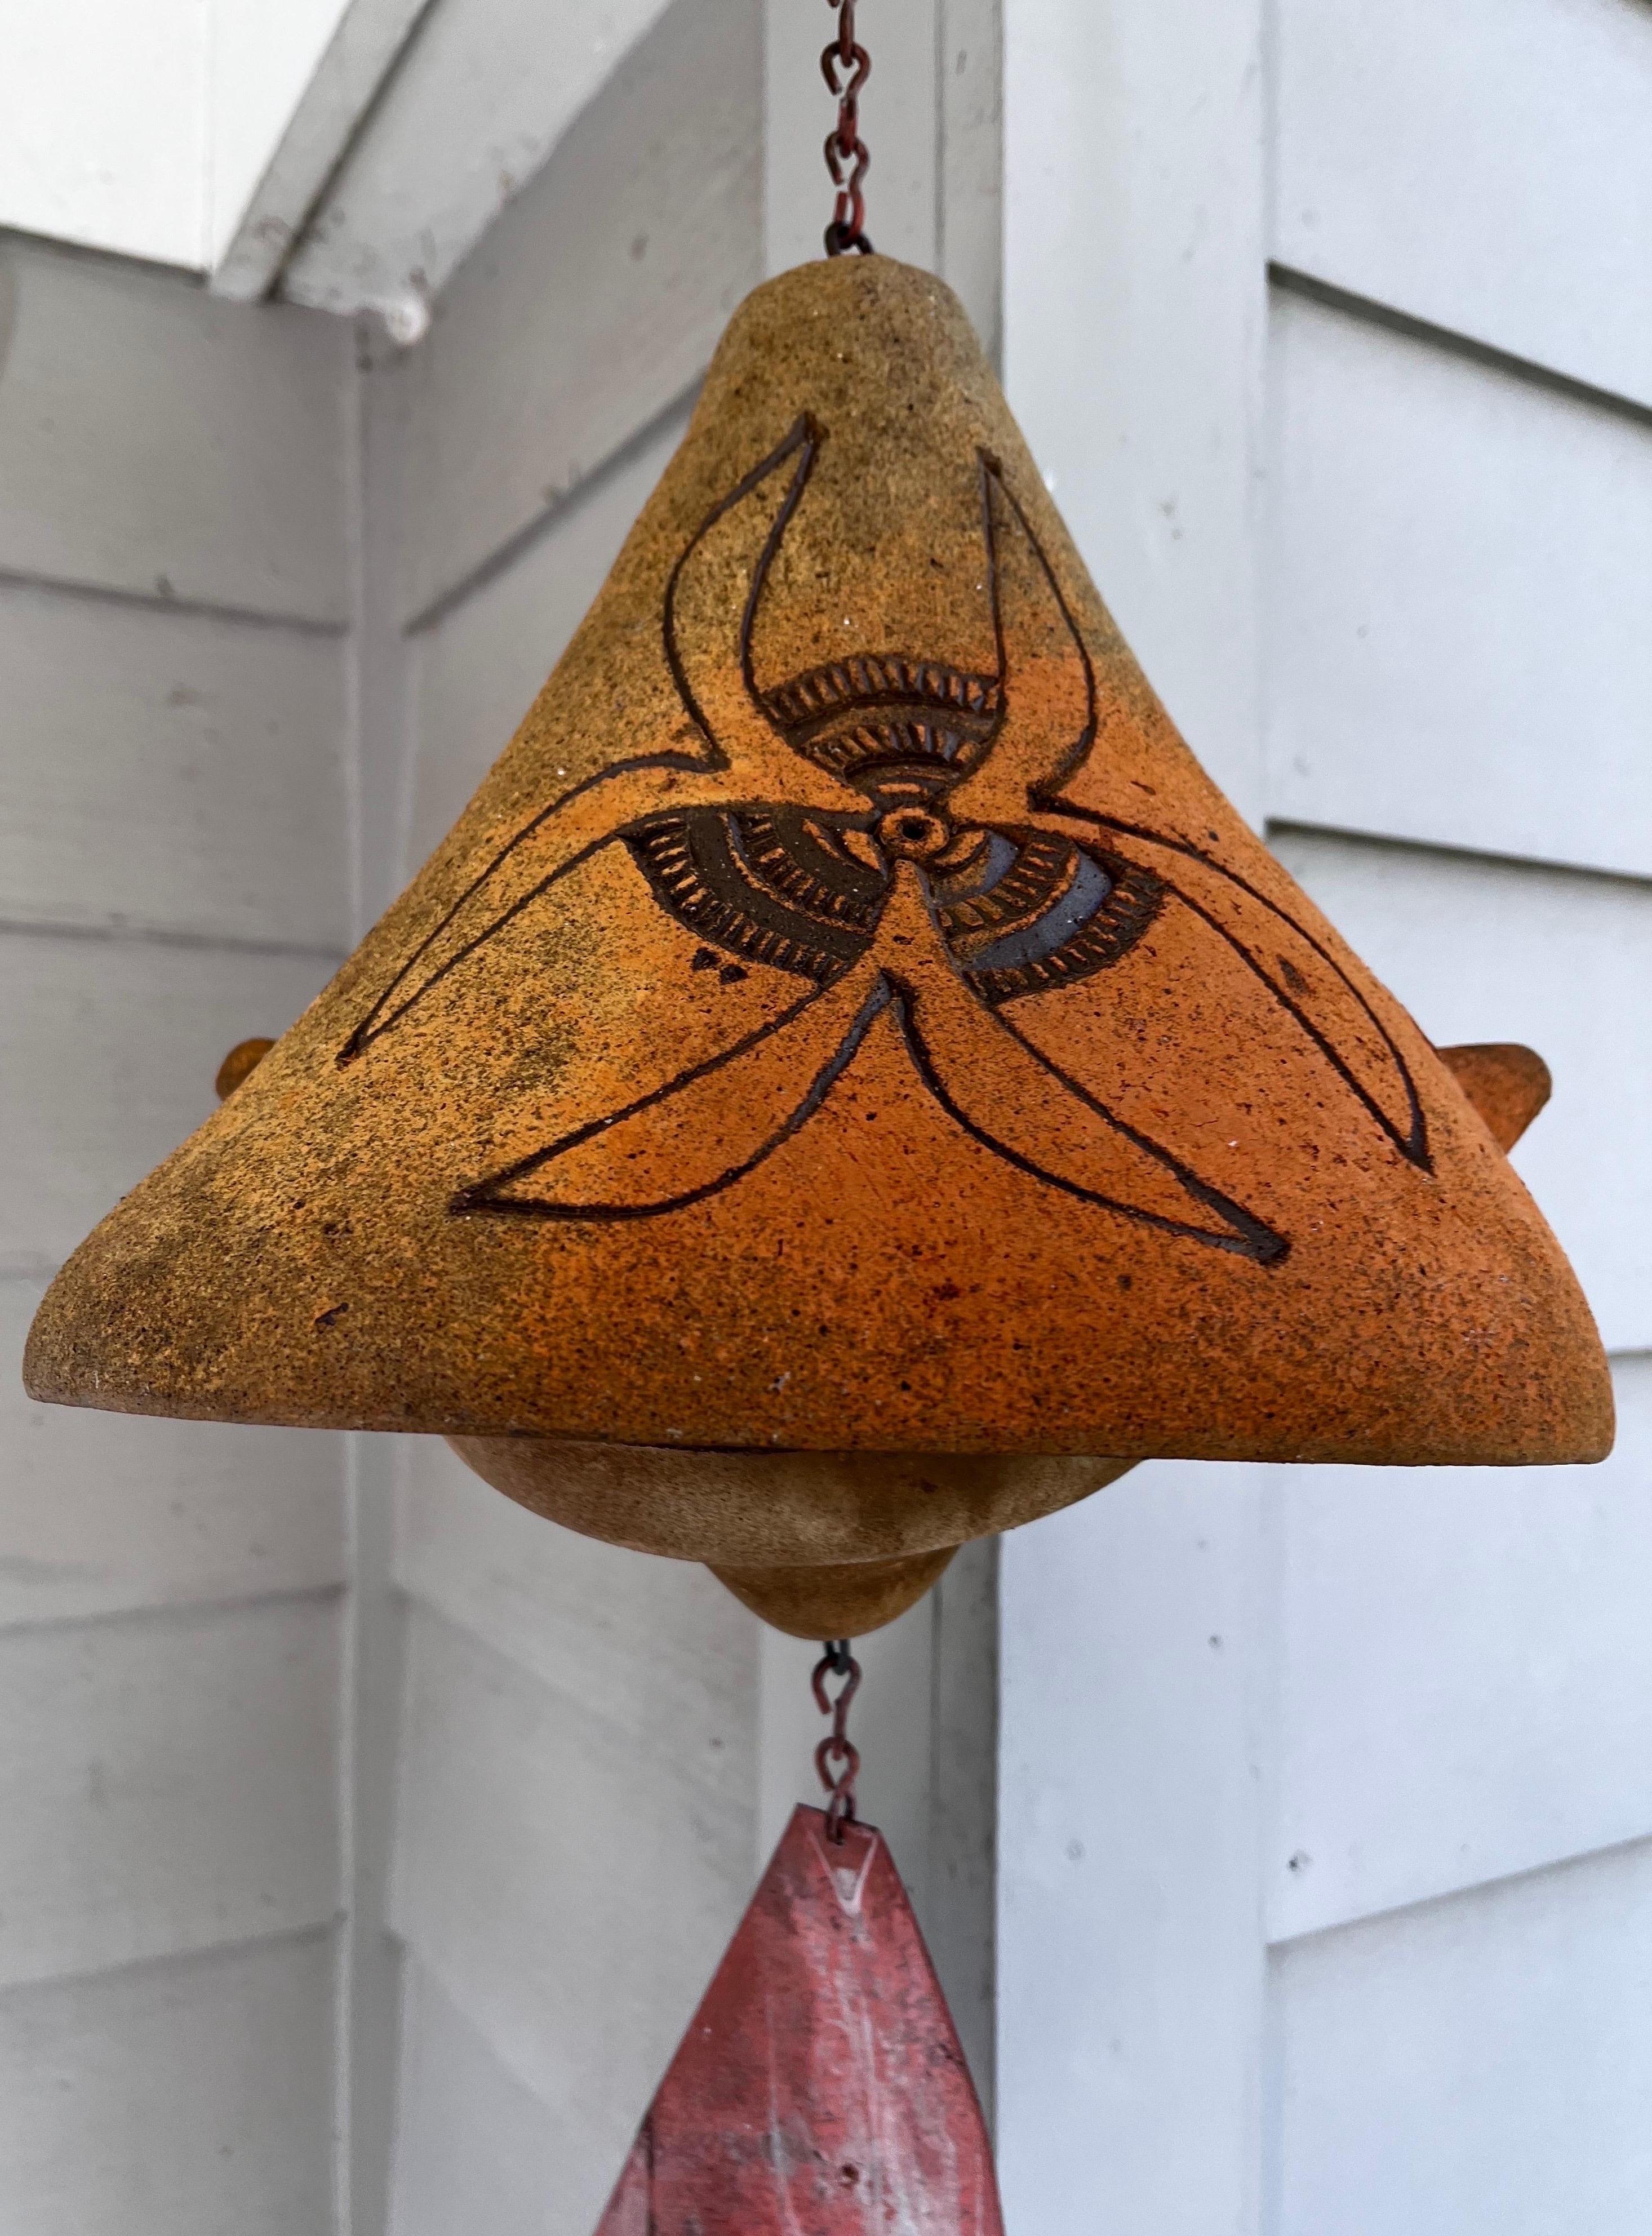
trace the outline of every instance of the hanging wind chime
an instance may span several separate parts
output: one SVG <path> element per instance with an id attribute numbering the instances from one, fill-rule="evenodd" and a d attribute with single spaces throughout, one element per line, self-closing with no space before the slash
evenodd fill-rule
<path id="1" fill-rule="evenodd" d="M 1552 1463 L 1603 1457 L 1613 1429 L 1603 1351 L 1570 1266 L 1504 1155 L 1548 1094 L 1541 1060 L 1508 1046 L 1436 1050 L 1236 815 L 1169 724 L 1089 580 L 958 302 L 936 278 L 871 253 L 856 102 L 870 69 L 850 0 L 835 0 L 827 258 L 760 286 L 734 316 L 684 438 L 569 650 L 449 838 L 286 1036 L 231 1052 L 220 1111 L 105 1220 L 53 1283 L 32 1328 L 24 1377 L 36 1398 L 137 1412 L 442 1434 L 483 1477 L 541 1515 L 622 1546 L 704 1563 L 768 1623 L 830 1643 L 813 1681 L 833 1726 L 818 1755 L 828 1805 L 797 1812 L 646 2118 L 602 2236 L 997 2236 L 998 2211 L 984 2127 L 952 2026 L 885 1844 L 855 1818 L 850 1639 L 893 1619 L 930 1588 L 958 1545 L 1069 1505 L 1149 1457 L 1382 1463 Z"/>

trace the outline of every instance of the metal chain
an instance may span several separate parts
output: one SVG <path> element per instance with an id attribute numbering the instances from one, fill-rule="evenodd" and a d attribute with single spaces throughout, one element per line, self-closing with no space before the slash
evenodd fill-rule
<path id="1" fill-rule="evenodd" d="M 832 1731 L 815 1750 L 816 1769 L 829 1797 L 826 1810 L 828 1838 L 841 1842 L 845 1825 L 855 1821 L 855 1782 L 860 1762 L 859 1752 L 846 1737 L 847 1712 L 861 1680 L 861 1669 L 850 1651 L 850 1640 L 824 1641 L 823 1658 L 813 1668 L 812 1682 L 814 1697 L 819 1711 L 833 1717 Z M 842 1677 L 846 1680 L 834 1700 L 826 1690 L 827 1675 Z"/>
<path id="2" fill-rule="evenodd" d="M 824 232 L 826 255 L 833 257 L 852 250 L 869 255 L 874 251 L 864 229 L 865 208 L 862 185 L 871 161 L 859 129 L 859 96 L 871 72 L 870 56 L 855 37 L 855 0 L 828 0 L 839 17 L 836 35 L 821 53 L 821 68 L 828 89 L 839 100 L 838 120 L 825 142 L 825 159 L 836 194 L 833 218 Z"/>

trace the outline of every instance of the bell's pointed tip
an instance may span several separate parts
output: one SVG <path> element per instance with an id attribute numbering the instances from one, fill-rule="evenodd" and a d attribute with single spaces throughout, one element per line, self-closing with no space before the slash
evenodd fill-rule
<path id="1" fill-rule="evenodd" d="M 948 1546 L 887 1559 L 802 1565 L 739 1567 L 710 1563 L 711 1572 L 725 1588 L 767 1625 L 793 1637 L 813 1640 L 826 1635 L 861 1637 L 886 1626 L 908 1611 L 935 1585 L 955 1555 L 956 1547 Z"/>

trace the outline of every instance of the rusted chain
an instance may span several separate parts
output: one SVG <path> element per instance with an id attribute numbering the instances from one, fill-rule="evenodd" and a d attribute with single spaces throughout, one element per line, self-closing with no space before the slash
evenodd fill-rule
<path id="1" fill-rule="evenodd" d="M 839 100 L 838 121 L 825 142 L 825 159 L 836 194 L 834 213 L 823 237 L 828 257 L 852 251 L 872 254 L 872 244 L 864 231 L 865 207 L 862 183 L 871 165 L 868 152 L 859 133 L 859 98 L 871 71 L 870 57 L 855 36 L 855 0 L 828 0 L 839 16 L 836 35 L 821 53 L 821 68 L 828 89 Z"/>
<path id="2" fill-rule="evenodd" d="M 814 1697 L 821 1713 L 832 1716 L 832 1730 L 815 1750 L 816 1770 L 829 1797 L 826 1809 L 828 1838 L 841 1842 L 844 1825 L 855 1821 L 855 1782 L 861 1758 L 846 1736 L 846 1713 L 861 1681 L 861 1669 L 851 1653 L 849 1640 L 825 1641 L 822 1658 L 813 1669 L 812 1680 Z M 839 1676 L 846 1680 L 834 1699 L 826 1689 L 827 1676 Z"/>

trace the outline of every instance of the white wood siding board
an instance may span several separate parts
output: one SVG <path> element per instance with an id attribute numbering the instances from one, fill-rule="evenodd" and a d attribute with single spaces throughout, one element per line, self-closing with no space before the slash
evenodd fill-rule
<path id="1" fill-rule="evenodd" d="M 398 1504 L 395 1575 L 402 1587 L 526 1669 L 595 1725 L 612 1726 L 616 1760 L 627 1759 L 640 1779 L 667 1765 L 738 1808 L 748 1807 L 755 1768 L 753 1713 L 758 1652 L 757 1624 L 708 1571 L 695 1564 L 647 1556 L 578 1536 L 521 1508 L 471 1473 L 440 1439 L 411 1438 Z"/>
<path id="2" fill-rule="evenodd" d="M 412 689 L 416 661 L 399 618 L 395 535 L 402 503 L 410 382 L 417 373 L 417 356 L 394 345 L 375 320 L 364 317 L 355 321 L 359 374 L 357 402 L 360 563 L 353 679 L 356 717 L 352 777 L 355 789 L 353 901 L 358 939 L 374 924 L 406 882 L 406 825 L 411 779 Z"/>
<path id="3" fill-rule="evenodd" d="M 998 1897 L 997 2118 L 1000 2174 L 1009 2226 L 1043 2236 L 1091 2236 L 1098 2227 L 1198 2236 L 1251 2229 L 1258 2178 L 1257 2087 L 1265 1966 L 1258 1913 L 1259 1779 L 1253 1721 L 1259 1677 L 1260 1535 L 1256 1471 L 1234 1466 L 1149 1463 L 1070 1510 L 1008 1536 L 1001 1544 L 1002 1666 Z"/>
<path id="4" fill-rule="evenodd" d="M 935 1589 L 932 1761 L 929 1834 L 930 1867 L 925 1933 L 991 2128 L 996 2121 L 997 1852 L 999 1661 L 999 1542 L 988 1538 L 962 1547 Z"/>
<path id="5" fill-rule="evenodd" d="M 11 1632 L 0 1638 L 0 1691 L 9 1707 L 0 1752 L 0 1980 L 9 1983 L 76 1973 L 313 1925 L 332 1918 L 339 1900 L 335 1744 L 339 1671 L 337 1600 L 321 1595 Z"/>
<path id="6" fill-rule="evenodd" d="M 1499 2236 L 1641 2236 L 1652 2221 L 1652 2127 L 1645 2113 L 1652 2081 L 1652 1849 L 1642 1844 L 1291 1944 L 1274 1957 L 1274 1985 L 1283 2057 L 1277 2236 L 1453 2236 L 1494 2229 Z"/>
<path id="7" fill-rule="evenodd" d="M 391 2236 L 545 2236 L 566 2227 L 569 2236 L 589 2236 L 562 2203 L 567 2183 L 556 2120 L 543 2101 L 500 2062 L 485 2039 L 416 1961 L 409 1960 L 405 1994 Z"/>
<path id="8" fill-rule="evenodd" d="M 697 380 L 730 313 L 760 272 L 760 169 L 754 122 L 760 82 L 757 0 L 679 0 L 576 123 L 552 158 L 452 280 L 409 373 L 400 597 L 403 619 L 413 618 L 469 577 Z"/>
<path id="9" fill-rule="evenodd" d="M 493 225 L 661 12 L 665 0 L 562 0 L 552 23 L 532 0 L 437 0 L 425 12 L 331 180 L 283 275 L 282 290 L 294 299 L 340 312 L 378 307 L 396 321 L 404 342 L 418 339 L 431 302 L 471 247 Z"/>
<path id="10" fill-rule="evenodd" d="M 1620 1437 L 1615 1455 L 1598 1468 L 1513 1470 L 1311 1469 L 1278 1471 L 1272 1491 L 1280 1510 L 1280 1701 L 1274 1774 L 1278 1797 L 1266 1879 L 1270 1939 L 1285 1939 L 1652 1834 L 1652 1634 L 1647 1626 L 1644 1579 L 1652 1565 L 1652 1356 L 1616 1362 Z"/>
<path id="11" fill-rule="evenodd" d="M 212 1112 L 215 1069 L 230 1046 L 253 1034 L 280 1034 L 330 975 L 329 963 L 310 955 L 264 954 L 136 940 L 0 931 L 0 1141 L 4 1147 L 8 1182 L 0 1207 L 0 1274 L 55 1269 L 117 1200 Z"/>
<path id="12" fill-rule="evenodd" d="M 16 301 L 0 373 L 0 572 L 332 624 L 348 620 L 342 496 L 350 334 L 339 323 L 277 306 L 255 312 L 218 302 L 182 278 L 48 249 L 0 243 Z"/>
<path id="13" fill-rule="evenodd" d="M 0 919 L 161 929 L 340 949 L 348 937 L 345 772 L 347 715 L 344 642 L 328 635 L 0 585 L 0 668 L 6 678 L 7 751 L 0 761 Z"/>
<path id="14" fill-rule="evenodd" d="M 686 411 L 674 413 L 586 483 L 510 563 L 410 641 L 413 738 L 406 875 L 439 844 L 512 735 L 602 583 L 638 512 L 667 465 L 686 424 Z"/>
<path id="15" fill-rule="evenodd" d="M 331 2236 L 332 1954 L 329 1936 L 320 1934 L 89 1978 L 0 1992 L 0 2226 L 17 2236 Z"/>
<path id="16" fill-rule="evenodd" d="M 1513 1161 L 1572 1258 L 1609 1350 L 1652 1349 L 1652 1167 L 1645 1154 L 1647 1113 L 1652 1103 L 1652 885 L 1288 829 L 1272 833 L 1274 851 L 1436 1043 L 1504 1040 L 1524 1042 L 1545 1056 L 1555 1077 L 1554 1099 L 1513 1154 Z"/>
<path id="17" fill-rule="evenodd" d="M 1003 223 L 1003 32 L 1001 0 L 937 0 L 938 135 L 937 268 L 959 294 L 991 361 L 998 362 L 1002 335 Z"/>
<path id="18" fill-rule="evenodd" d="M 1652 426 L 1276 288 L 1272 317 L 1275 453 L 1272 477 L 1268 807 L 1280 819 L 1640 874 L 1652 873 L 1652 642 L 1646 614 L 1652 575 Z"/>
<path id="19" fill-rule="evenodd" d="M 396 1475 L 408 1437 L 359 1435 L 350 1437 L 351 1587 L 343 1614 L 343 1756 L 339 1782 L 346 1797 L 343 1865 L 346 1912 L 339 1932 L 339 2229 L 385 2236 L 388 2220 L 401 2033 L 402 1951 L 387 1928 L 387 1896 L 394 1835 L 406 1603 L 392 1576 Z"/>
<path id="20" fill-rule="evenodd" d="M 21 1359 L 26 1331 L 43 1291 L 41 1283 L 0 1279 L 0 1629 L 177 1604 L 237 1601 L 336 1585 L 345 1577 L 343 1439 L 303 1431 L 167 1421 L 34 1404 L 22 1390 Z"/>
<path id="21" fill-rule="evenodd" d="M 1280 0 L 1276 38 L 1277 174 L 1274 253 L 1287 264 L 1606 389 L 1652 404 L 1652 291 L 1645 286 L 1644 247 L 1652 232 L 1652 10 L 1641 0 L 1399 0 L 1378 11 L 1353 0 Z"/>
<path id="22" fill-rule="evenodd" d="M 566 2185 L 556 2200 L 555 2229 L 588 2236 L 649 2095 L 752 1891 L 753 1810 L 728 1803 L 705 1781 L 616 1746 L 613 1723 L 594 1719 L 494 1650 L 415 1604 L 411 1610 L 392 1924 L 503 2062 L 543 2101 Z"/>
<path id="23" fill-rule="evenodd" d="M 1214 6 L 1210 0 L 1004 0 L 1004 368 L 1008 398 L 1101 592 L 1194 750 L 1244 813 L 1262 817 L 1258 515 L 1267 324 L 1260 3 Z"/>

